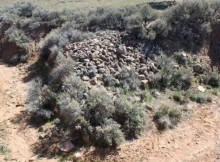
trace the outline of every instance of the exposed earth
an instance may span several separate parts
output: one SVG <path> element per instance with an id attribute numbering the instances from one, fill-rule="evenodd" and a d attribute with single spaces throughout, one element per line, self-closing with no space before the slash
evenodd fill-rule
<path id="1" fill-rule="evenodd" d="M 194 104 L 191 103 L 186 106 L 194 111 L 189 118 L 183 119 L 182 123 L 177 128 L 163 132 L 159 132 L 154 129 L 149 129 L 152 131 L 147 131 L 137 140 L 136 140 L 122 144 L 117 150 L 112 153 L 107 151 L 93 151 L 92 149 L 86 154 L 84 159 L 88 161 L 95 159 L 98 161 L 132 161 L 130 162 L 139 161 L 185 161 L 193 162 L 191 161 L 209 162 L 220 161 L 220 104 L 219 95 L 213 99 L 213 103 L 204 105 Z M 38 140 L 39 133 L 36 128 L 27 123 L 27 114 L 25 110 L 25 99 L 28 91 L 29 83 L 23 81 L 27 74 L 27 69 L 29 65 L 21 65 L 13 67 L 9 67 L 1 63 L 0 68 L 0 113 L 0 161 L 17 161 L 21 162 L 36 161 L 60 161 L 55 158 L 52 159 L 40 158 L 32 152 L 32 147 Z M 106 154 L 103 152 L 109 152 Z"/>

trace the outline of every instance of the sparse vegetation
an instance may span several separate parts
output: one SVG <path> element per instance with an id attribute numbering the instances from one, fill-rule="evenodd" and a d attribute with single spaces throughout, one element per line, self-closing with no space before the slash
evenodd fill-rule
<path id="1" fill-rule="evenodd" d="M 174 107 L 163 105 L 165 106 L 161 106 L 158 110 L 157 109 L 154 116 L 154 120 L 158 129 L 163 130 L 164 130 L 168 128 L 173 128 L 180 122 L 181 118 L 182 115 L 180 110 L 176 107 Z"/>
<path id="2" fill-rule="evenodd" d="M 219 24 L 220 13 L 218 0 L 209 2 L 203 0 L 178 3 L 163 10 L 154 9 L 148 4 L 118 7 L 99 7 L 94 9 L 82 10 L 47 11 L 30 3 L 18 3 L 10 7 L 0 10 L 0 56 L 3 61 L 16 64 L 27 61 L 31 53 L 30 44 L 34 41 L 39 47 L 39 69 L 37 75 L 34 79 L 27 99 L 28 103 L 28 110 L 35 122 L 44 123 L 50 121 L 55 123 L 56 131 L 52 133 L 64 136 L 75 145 L 82 146 L 117 147 L 126 140 L 138 138 L 146 129 L 148 125 L 148 111 L 153 111 L 153 119 L 158 130 L 165 130 L 169 128 L 175 128 L 181 120 L 183 115 L 179 107 L 191 101 L 199 103 L 209 103 L 214 100 L 208 93 L 193 89 L 200 84 L 217 95 L 220 85 L 220 77 L 218 68 L 206 66 L 206 62 L 194 58 L 201 48 L 209 43 L 212 33 L 213 25 Z M 162 99 L 171 99 L 175 106 L 160 104 Z M 153 109 L 148 104 L 153 99 L 158 103 Z M 107 32 L 110 30 L 117 31 L 111 35 Z M 90 44 L 83 43 L 86 40 L 90 40 Z M 155 92 L 153 96 L 150 92 Z M 105 34 L 106 38 L 102 40 Z M 103 44 L 105 40 L 107 45 Z M 77 55 L 77 59 L 73 54 Z"/>

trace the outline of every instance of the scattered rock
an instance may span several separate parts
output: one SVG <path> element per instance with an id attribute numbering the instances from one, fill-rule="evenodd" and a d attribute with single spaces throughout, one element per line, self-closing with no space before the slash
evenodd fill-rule
<path id="1" fill-rule="evenodd" d="M 157 91 L 155 91 L 154 93 L 153 91 L 153 95 L 155 98 L 159 98 L 161 94 Z"/>
<path id="2" fill-rule="evenodd" d="M 59 145 L 59 149 L 63 152 L 69 153 L 70 152 L 74 149 L 75 146 L 73 145 L 71 141 L 66 141 L 64 142 Z"/>
<path id="3" fill-rule="evenodd" d="M 75 154 L 73 155 L 75 159 L 80 159 L 78 158 L 82 157 L 83 154 L 80 152 L 75 152 L 77 153 L 73 153 Z"/>
<path id="4" fill-rule="evenodd" d="M 204 87 L 202 86 L 198 86 L 197 89 L 201 92 L 205 92 L 206 91 Z"/>
<path id="5" fill-rule="evenodd" d="M 196 63 L 197 64 L 193 65 L 193 70 L 195 73 L 199 73 L 200 74 L 204 72 L 204 70 L 202 66 L 200 64 Z"/>

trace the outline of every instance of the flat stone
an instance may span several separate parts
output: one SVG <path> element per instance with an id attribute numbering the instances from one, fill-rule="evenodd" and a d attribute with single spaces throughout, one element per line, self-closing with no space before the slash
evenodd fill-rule
<path id="1" fill-rule="evenodd" d="M 89 81 L 89 77 L 85 76 L 83 76 L 82 79 L 84 81 Z"/>
<path id="2" fill-rule="evenodd" d="M 197 89 L 201 92 L 205 92 L 207 90 L 202 86 L 198 86 Z"/>

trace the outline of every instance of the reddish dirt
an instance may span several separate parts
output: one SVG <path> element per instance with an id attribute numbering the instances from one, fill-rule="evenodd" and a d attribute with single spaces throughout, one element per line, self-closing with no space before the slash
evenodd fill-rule
<path id="1" fill-rule="evenodd" d="M 97 157 L 95 151 L 91 152 L 89 156 L 100 161 L 135 162 L 133 161 L 152 162 L 167 162 L 165 161 L 174 162 L 182 161 L 187 162 L 215 162 L 220 161 L 220 105 L 219 96 L 214 100 L 218 102 L 207 105 L 189 105 L 194 108 L 193 116 L 187 119 L 180 124 L 177 128 L 172 130 L 168 130 L 164 132 L 154 132 L 156 131 L 149 132 L 141 137 L 140 139 L 129 142 L 124 144 L 119 147 L 118 151 L 113 153 L 112 155 L 108 155 L 101 159 Z"/>
<path id="2" fill-rule="evenodd" d="M 41 159 L 36 156 L 32 151 L 31 146 L 38 141 L 38 133 L 36 129 L 30 126 L 25 123 L 25 99 L 27 94 L 28 88 L 28 84 L 23 82 L 23 79 L 27 73 L 26 71 L 27 65 L 23 66 L 11 67 L 1 64 L 0 67 L 0 109 L 0 125 L 4 132 L 0 132 L 0 143 L 6 146 L 8 151 L 2 155 L 0 152 L 0 161 L 15 161 L 19 162 L 40 161 L 49 161 L 47 162 L 58 161 L 55 159 Z"/>

